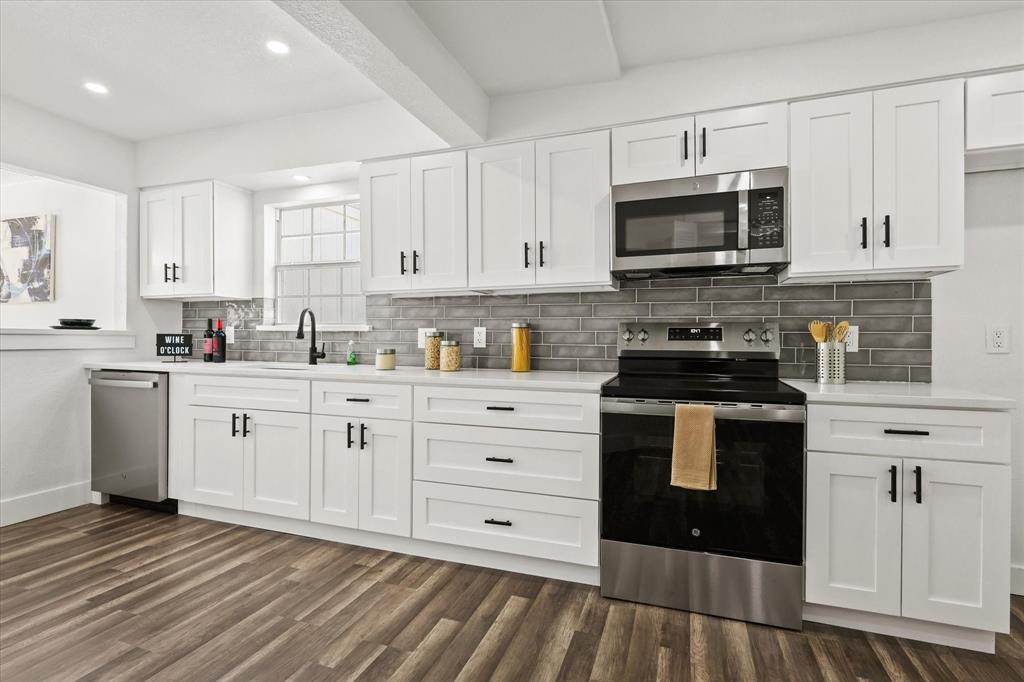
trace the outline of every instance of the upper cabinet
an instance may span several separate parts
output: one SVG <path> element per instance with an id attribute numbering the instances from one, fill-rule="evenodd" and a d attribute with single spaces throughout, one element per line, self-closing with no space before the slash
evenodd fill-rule
<path id="1" fill-rule="evenodd" d="M 967 82 L 966 97 L 967 118 L 966 123 L 966 149 L 971 150 L 1024 145 L 1024 70 L 970 78 Z"/>
<path id="2" fill-rule="evenodd" d="M 181 299 L 245 298 L 252 296 L 252 204 L 249 192 L 215 182 L 208 181 L 140 190 L 140 293 L 142 297 Z"/>
<path id="3" fill-rule="evenodd" d="M 787 107 L 783 103 L 722 111 L 620 127 L 612 129 L 612 180 L 615 185 L 740 171 L 781 166 L 787 164 Z"/>
<path id="4" fill-rule="evenodd" d="M 795 281 L 844 276 L 860 279 L 925 276 L 962 267 L 964 254 L 964 142 L 963 80 L 951 80 L 795 103 L 790 108 L 790 141 L 791 265 L 783 277 Z"/>

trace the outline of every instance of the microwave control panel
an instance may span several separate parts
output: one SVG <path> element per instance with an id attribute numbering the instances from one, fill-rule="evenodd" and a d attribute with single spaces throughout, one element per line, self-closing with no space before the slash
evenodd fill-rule
<path id="1" fill-rule="evenodd" d="M 753 249 L 779 248 L 784 246 L 784 220 L 785 202 L 784 191 L 782 187 L 750 190 L 748 195 L 749 205 L 749 227 L 748 248 Z"/>

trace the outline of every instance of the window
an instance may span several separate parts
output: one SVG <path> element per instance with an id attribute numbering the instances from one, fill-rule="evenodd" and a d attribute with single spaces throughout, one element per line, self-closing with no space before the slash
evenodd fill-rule
<path id="1" fill-rule="evenodd" d="M 313 311 L 319 324 L 363 325 L 366 321 L 365 299 L 360 288 L 360 216 L 358 202 L 345 202 L 278 209 L 277 216 L 277 247 L 275 320 L 280 324 L 294 324 L 302 309 L 308 307 Z"/>

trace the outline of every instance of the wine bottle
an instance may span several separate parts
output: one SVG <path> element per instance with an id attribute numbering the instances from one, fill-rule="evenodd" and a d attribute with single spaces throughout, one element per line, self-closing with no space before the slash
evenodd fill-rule
<path id="1" fill-rule="evenodd" d="M 208 318 L 207 323 L 207 327 L 203 334 L 203 362 L 213 362 L 215 343 L 213 325 L 212 327 L 212 318 Z"/>
<path id="2" fill-rule="evenodd" d="M 214 344 L 213 363 L 223 363 L 226 359 L 226 335 L 223 329 L 223 323 L 221 319 L 217 319 L 217 328 L 214 337 Z"/>

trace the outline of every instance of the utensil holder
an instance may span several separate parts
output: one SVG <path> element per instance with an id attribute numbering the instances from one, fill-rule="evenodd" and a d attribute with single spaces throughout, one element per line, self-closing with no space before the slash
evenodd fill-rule
<path id="1" fill-rule="evenodd" d="M 845 342 L 830 341 L 817 343 L 817 383 L 822 384 L 846 384 L 845 364 L 846 346 Z"/>

